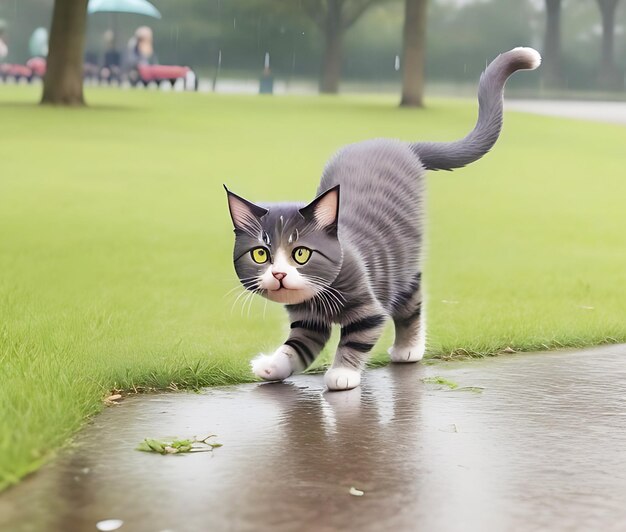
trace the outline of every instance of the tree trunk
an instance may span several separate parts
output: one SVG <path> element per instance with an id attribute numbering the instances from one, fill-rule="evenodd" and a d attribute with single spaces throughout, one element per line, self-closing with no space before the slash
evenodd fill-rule
<path id="1" fill-rule="evenodd" d="M 601 12 L 603 33 L 602 34 L 602 53 L 600 75 L 600 84 L 602 88 L 609 90 L 619 90 L 623 88 L 623 79 L 621 74 L 616 67 L 614 55 L 615 29 L 615 16 L 616 10 L 619 0 L 597 0 Z"/>
<path id="2" fill-rule="evenodd" d="M 401 106 L 414 107 L 423 107 L 425 56 L 426 26 L 428 0 L 405 0 L 405 16 L 403 34 L 403 73 Z"/>
<path id="3" fill-rule="evenodd" d="M 84 104 L 83 89 L 83 60 L 88 0 L 55 0 L 50 36 L 49 49 L 42 101 L 43 104 L 68 105 L 79 106 Z"/>
<path id="4" fill-rule="evenodd" d="M 561 60 L 561 0 L 546 0 L 546 23 L 543 54 L 543 64 L 542 68 L 543 76 L 543 81 L 546 88 L 559 88 L 562 83 Z"/>
<path id="5" fill-rule="evenodd" d="M 343 35 L 344 31 L 341 18 L 341 0 L 329 0 L 324 25 L 325 45 L 319 89 L 321 93 L 334 94 L 338 93 L 341 74 L 343 41 Z"/>

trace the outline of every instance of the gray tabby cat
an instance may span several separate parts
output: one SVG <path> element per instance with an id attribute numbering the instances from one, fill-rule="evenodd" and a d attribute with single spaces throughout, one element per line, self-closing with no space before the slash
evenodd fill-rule
<path id="1" fill-rule="evenodd" d="M 478 93 L 479 115 L 475 129 L 462 140 L 448 143 L 407 143 L 396 140 L 378 139 L 349 145 L 338 152 L 325 168 L 316 198 L 310 204 L 286 203 L 256 205 L 227 190 L 230 213 L 235 229 L 234 266 L 244 288 L 285 305 L 291 321 L 290 337 L 272 355 L 259 355 L 252 363 L 254 374 L 268 381 L 282 380 L 312 364 L 330 337 L 332 323 L 341 325 L 341 336 L 332 366 L 325 374 L 325 383 L 330 390 L 346 390 L 359 386 L 362 369 L 388 318 L 392 317 L 395 327 L 395 341 L 389 352 L 393 362 L 416 362 L 423 357 L 425 349 L 425 317 L 423 302 L 421 255 L 424 229 L 423 214 L 425 170 L 449 170 L 465 166 L 486 154 L 495 143 L 501 131 L 503 91 L 507 78 L 517 70 L 538 68 L 541 60 L 539 53 L 530 48 L 516 48 L 497 57 L 481 76 Z"/>

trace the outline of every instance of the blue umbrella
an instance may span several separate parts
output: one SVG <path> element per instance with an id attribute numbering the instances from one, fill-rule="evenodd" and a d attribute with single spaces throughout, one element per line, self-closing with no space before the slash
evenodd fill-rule
<path id="1" fill-rule="evenodd" d="M 161 19 L 161 14 L 156 7 L 146 0 L 90 0 L 88 6 L 88 13 L 91 14 L 104 12 L 117 13 L 127 13 L 143 15 L 159 19 Z"/>

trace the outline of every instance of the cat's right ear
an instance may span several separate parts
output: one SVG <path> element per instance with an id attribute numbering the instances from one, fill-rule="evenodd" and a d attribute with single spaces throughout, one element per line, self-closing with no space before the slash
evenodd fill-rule
<path id="1" fill-rule="evenodd" d="M 339 207 L 339 194 L 340 186 L 336 185 L 317 197 L 310 203 L 299 210 L 300 214 L 307 220 L 314 220 L 319 228 L 332 230 L 336 230 L 338 221 Z"/>
<path id="2" fill-rule="evenodd" d="M 267 209 L 256 205 L 241 197 L 233 193 L 227 189 L 226 185 L 223 186 L 227 194 L 229 209 L 233 224 L 236 230 L 244 230 L 258 226 L 258 220 L 269 212 Z"/>

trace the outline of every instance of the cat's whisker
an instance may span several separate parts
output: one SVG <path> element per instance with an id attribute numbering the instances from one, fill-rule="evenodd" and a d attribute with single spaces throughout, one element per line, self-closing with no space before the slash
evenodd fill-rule
<path id="1" fill-rule="evenodd" d="M 231 307 L 231 315 L 234 311 L 234 309 L 238 302 L 242 303 L 241 315 L 243 316 L 243 312 L 247 301 L 249 296 L 251 296 L 257 289 L 255 286 L 253 289 L 253 284 L 249 286 L 242 290 L 242 291 L 237 297 L 233 303 Z"/>
<path id="2" fill-rule="evenodd" d="M 329 317 L 336 313 L 335 303 L 330 299 L 328 293 L 326 293 L 322 290 L 319 290 L 314 297 L 320 304 L 324 313 Z"/>
<path id="3" fill-rule="evenodd" d="M 322 287 L 332 293 L 339 298 L 345 301 L 345 298 L 341 292 L 335 288 L 330 285 L 327 280 L 320 277 L 310 275 L 306 275 L 304 279 L 310 280 L 317 285 Z"/>
<path id="4" fill-rule="evenodd" d="M 259 294 L 259 289 L 254 289 L 256 290 L 251 291 L 251 296 L 248 300 L 248 304 L 247 317 L 251 316 L 250 315 L 251 308 L 254 301 L 254 294 L 255 296 L 258 292 Z"/>
<path id="5" fill-rule="evenodd" d="M 239 284 L 238 284 L 228 292 L 227 293 L 231 292 L 237 288 L 242 284 L 244 284 L 252 282 L 258 279 L 257 275 L 252 277 L 248 277 L 242 278 L 239 279 Z"/>
<path id="6" fill-rule="evenodd" d="M 242 297 L 246 296 L 249 292 L 248 290 L 244 289 L 243 288 L 240 294 L 239 294 L 233 303 L 231 307 L 231 315 L 234 311 L 234 309 L 237 304 L 241 299 Z"/>
<path id="7" fill-rule="evenodd" d="M 253 293 L 249 291 L 248 291 L 242 301 L 240 312 L 240 315 L 243 319 L 247 301 L 252 297 Z"/>
<path id="8" fill-rule="evenodd" d="M 242 291 L 237 296 L 233 302 L 230 309 L 231 315 L 234 311 L 235 307 L 242 297 L 250 293 L 250 291 L 255 289 L 259 282 L 258 277 L 254 277 L 242 278 L 240 287 L 235 287 L 235 289 L 240 288 Z M 234 289 L 227 294 L 225 295 L 230 295 L 230 292 L 234 292 Z M 245 298 L 242 300 L 245 301 Z"/>
<path id="9" fill-rule="evenodd" d="M 246 289 L 249 285 L 253 285 L 256 280 L 256 277 L 253 278 L 249 278 L 248 280 L 244 279 L 241 279 L 241 282 L 239 286 L 236 286 L 231 289 L 227 292 L 225 293 L 223 297 L 225 298 L 229 296 L 234 292 L 237 290 L 242 288 L 241 284 Z"/>
<path id="10" fill-rule="evenodd" d="M 339 313 L 345 299 L 340 292 L 327 284 L 327 282 L 316 276 L 305 276 L 310 285 L 316 289 L 316 296 L 324 308 L 324 311 L 329 315 Z"/>
<path id="11" fill-rule="evenodd" d="M 254 292 L 250 292 L 250 295 L 246 299 L 243 306 L 242 312 L 248 317 L 250 316 L 250 307 L 254 296 Z"/>

